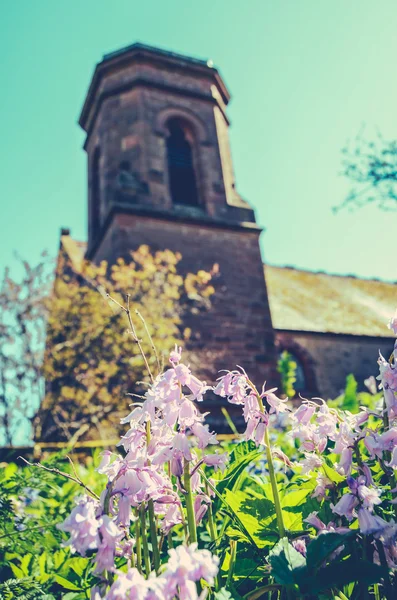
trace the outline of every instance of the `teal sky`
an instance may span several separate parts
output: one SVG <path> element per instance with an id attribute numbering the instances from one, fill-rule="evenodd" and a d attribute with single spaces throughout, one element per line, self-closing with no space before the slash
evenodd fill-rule
<path id="1" fill-rule="evenodd" d="M 331 208 L 344 199 L 350 184 L 340 176 L 340 151 L 347 139 L 355 136 L 365 122 L 370 134 L 377 126 L 386 138 L 397 138 L 397 3 L 393 0 L 332 0 L 202 0 L 193 3 L 180 0 L 86 0 L 80 1 L 22 0 L 2 3 L 0 11 L 0 268 L 12 262 L 13 250 L 34 261 L 43 248 L 56 253 L 60 226 L 70 227 L 75 238 L 86 239 L 86 181 L 85 156 L 82 147 L 84 136 L 76 123 L 95 63 L 100 60 L 103 54 L 138 41 L 202 58 L 211 58 L 220 69 L 233 96 L 230 108 L 232 149 L 239 192 L 255 207 L 259 223 L 267 228 L 261 239 L 265 258 L 269 263 L 396 280 L 394 229 L 397 213 L 384 213 L 374 207 L 333 215 Z"/>

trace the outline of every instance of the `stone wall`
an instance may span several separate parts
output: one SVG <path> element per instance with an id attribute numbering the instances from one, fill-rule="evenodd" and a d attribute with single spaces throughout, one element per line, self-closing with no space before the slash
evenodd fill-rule
<path id="1" fill-rule="evenodd" d="M 296 332 L 276 331 L 276 344 L 280 350 L 284 349 L 291 350 L 301 361 L 310 384 L 307 392 L 314 395 L 318 394 L 325 399 L 334 398 L 344 389 L 347 375 L 353 373 L 358 382 L 359 390 L 365 390 L 364 380 L 372 375 L 377 376 L 379 372 L 377 362 L 379 351 L 388 359 L 393 349 L 393 338 L 375 338 L 364 336 L 354 336 L 324 333 Z"/>
<path id="2" fill-rule="evenodd" d="M 194 354 L 199 374 L 208 381 L 215 381 L 219 369 L 233 369 L 238 365 L 243 366 L 260 386 L 264 380 L 276 379 L 274 339 L 258 240 L 259 230 L 241 228 L 237 229 L 159 219 L 131 214 L 115 214 L 95 256 L 96 262 L 105 259 L 111 262 L 120 257 L 128 257 L 131 250 L 143 244 L 149 245 L 152 251 L 166 249 L 182 253 L 181 272 L 196 272 L 201 269 L 210 271 L 215 263 L 219 265 L 219 273 L 213 281 L 215 292 L 210 309 L 190 318 L 184 325 L 190 327 L 194 333 L 187 347 Z"/>

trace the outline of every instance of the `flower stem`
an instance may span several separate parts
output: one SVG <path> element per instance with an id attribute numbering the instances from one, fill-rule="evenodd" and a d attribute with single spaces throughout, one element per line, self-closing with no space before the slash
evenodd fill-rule
<path id="1" fill-rule="evenodd" d="M 135 533 L 136 555 L 136 565 L 139 572 L 140 573 L 142 573 L 142 557 L 141 536 L 141 525 L 138 517 L 135 523 Z"/>
<path id="2" fill-rule="evenodd" d="M 149 517 L 150 533 L 152 545 L 153 553 L 154 566 L 157 574 L 160 567 L 160 556 L 158 544 L 156 523 L 154 509 L 154 504 L 152 498 L 148 503 L 148 511 Z"/>
<path id="3" fill-rule="evenodd" d="M 275 473 L 270 445 L 269 435 L 268 428 L 266 428 L 264 441 L 266 446 L 266 453 L 268 464 L 268 468 L 270 481 L 272 489 L 274 503 L 276 511 L 277 521 L 279 532 L 280 538 L 285 537 L 285 530 L 280 499 Z"/>
<path id="4" fill-rule="evenodd" d="M 230 540 L 230 560 L 228 573 L 227 578 L 226 587 L 228 588 L 232 582 L 233 578 L 234 569 L 236 560 L 237 550 L 237 541 L 235 540 Z"/>
<path id="5" fill-rule="evenodd" d="M 187 516 L 189 535 L 189 543 L 197 543 L 197 535 L 194 508 L 193 496 L 191 486 L 191 477 L 189 469 L 189 463 L 185 458 L 184 467 L 184 487 L 186 492 L 185 497 Z"/>
<path id="6" fill-rule="evenodd" d="M 208 521 L 210 536 L 211 540 L 214 545 L 213 553 L 217 556 L 217 532 L 216 527 L 213 516 L 212 505 L 212 501 L 208 506 Z M 218 591 L 222 586 L 222 580 L 221 575 L 219 569 L 217 576 L 215 580 L 215 591 Z M 209 494 L 209 487 L 206 481 L 205 483 L 205 490 L 208 497 Z"/>
<path id="7" fill-rule="evenodd" d="M 208 521 L 209 529 L 211 540 L 216 548 L 217 545 L 217 535 L 214 521 L 213 517 L 212 504 L 211 502 L 208 507 Z M 206 489 L 208 489 L 208 487 L 206 484 Z"/>
<path id="8" fill-rule="evenodd" d="M 148 544 L 146 526 L 146 522 L 145 507 L 143 504 L 140 509 L 141 525 L 142 541 L 144 561 L 146 577 L 148 577 L 151 571 Z"/>
<path id="9" fill-rule="evenodd" d="M 266 425 L 264 437 L 264 442 L 266 450 L 266 454 L 268 465 L 269 476 L 273 495 L 273 499 L 275 507 L 278 527 L 280 538 L 284 538 L 286 533 L 283 518 L 281 504 L 273 462 L 268 429 Z M 262 413 L 265 413 L 262 399 L 257 391 L 256 392 L 259 407 Z"/>
<path id="10" fill-rule="evenodd" d="M 172 533 L 170 530 L 167 535 L 168 547 L 170 549 L 174 548 L 174 546 L 172 537 Z"/>

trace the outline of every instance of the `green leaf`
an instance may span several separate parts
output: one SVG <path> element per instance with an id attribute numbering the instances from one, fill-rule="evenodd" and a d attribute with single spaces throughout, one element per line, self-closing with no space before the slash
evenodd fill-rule
<path id="1" fill-rule="evenodd" d="M 9 565 L 13 573 L 16 577 L 21 578 L 21 579 L 25 577 L 23 570 L 14 564 L 13 563 L 9 563 Z"/>
<path id="2" fill-rule="evenodd" d="M 22 570 L 24 574 L 24 576 L 29 576 L 29 566 L 32 558 L 32 554 L 27 554 L 21 558 L 21 563 L 20 565 Z"/>
<path id="3" fill-rule="evenodd" d="M 322 470 L 323 469 L 326 476 L 332 482 L 336 484 L 338 484 L 346 480 L 346 478 L 338 473 L 333 467 L 331 467 L 324 462 L 322 466 Z"/>
<path id="4" fill-rule="evenodd" d="M 269 561 L 272 568 L 272 574 L 277 583 L 284 585 L 291 586 L 295 585 L 306 570 L 306 559 L 289 543 L 287 538 L 282 538 L 274 547 L 269 554 Z"/>
<path id="5" fill-rule="evenodd" d="M 359 408 L 357 393 L 357 382 L 353 374 L 349 374 L 346 379 L 346 385 L 343 399 L 341 408 L 344 410 L 347 410 L 353 413 L 358 412 Z"/>
<path id="6" fill-rule="evenodd" d="M 225 492 L 225 499 L 228 505 L 238 519 L 237 525 L 242 524 L 243 528 L 239 527 L 243 535 L 254 541 L 258 548 L 274 543 L 274 529 L 273 524 L 276 518 L 275 513 L 274 503 L 263 496 L 259 498 L 253 497 L 248 493 L 241 491 L 233 492 L 227 489 Z M 268 531 L 271 530 L 270 537 Z"/>
<path id="7" fill-rule="evenodd" d="M 46 574 L 47 559 L 47 555 L 46 553 L 42 553 L 39 557 L 38 559 L 39 571 L 40 575 L 43 576 Z"/>
<path id="8" fill-rule="evenodd" d="M 216 488 L 212 483 L 205 475 L 203 471 L 199 470 L 200 473 L 203 479 L 221 502 L 224 508 L 228 511 L 238 527 L 247 538 L 252 545 L 256 548 L 259 548 L 256 542 L 253 538 L 250 533 L 242 522 L 238 515 L 233 508 L 222 495 L 220 495 Z"/>
<path id="9" fill-rule="evenodd" d="M 307 563 L 308 569 L 314 570 L 323 563 L 330 554 L 349 540 L 352 536 L 352 534 L 342 534 L 331 532 L 323 533 L 310 542 L 307 548 Z"/>
<path id="10" fill-rule="evenodd" d="M 354 375 L 350 374 L 346 377 L 346 381 L 344 393 L 338 397 L 334 400 L 328 401 L 328 406 L 335 408 L 344 410 L 349 411 L 353 413 L 358 413 L 360 404 L 359 398 L 357 392 L 357 382 Z"/>
<path id="11" fill-rule="evenodd" d="M 379 582 L 388 575 L 387 571 L 382 567 L 373 563 L 351 557 L 345 560 L 332 563 L 326 567 L 318 571 L 315 577 L 307 577 L 301 580 L 300 588 L 302 592 L 311 594 L 326 590 L 333 588 L 342 588 L 343 586 L 356 581 L 363 585 L 367 586 Z"/>
<path id="12" fill-rule="evenodd" d="M 244 442 L 239 443 L 231 453 L 228 467 L 225 471 L 221 480 L 216 483 L 217 491 L 221 494 L 227 489 L 233 489 L 241 474 L 249 464 L 255 460 L 260 454 L 260 453 L 253 442 L 244 441 Z"/>
<path id="13" fill-rule="evenodd" d="M 82 591 L 82 588 L 69 581 L 63 577 L 57 574 L 56 574 L 54 578 L 56 582 L 64 588 L 64 589 L 76 591 Z"/>
<path id="14" fill-rule="evenodd" d="M 296 507 L 301 505 L 306 499 L 308 495 L 312 493 L 314 487 L 308 487 L 304 488 L 300 487 L 299 489 L 295 489 L 291 491 L 287 491 L 287 493 L 283 496 L 281 500 L 281 504 L 283 508 L 291 509 L 292 507 Z"/>
<path id="15" fill-rule="evenodd" d="M 219 591 L 214 594 L 214 600 L 234 600 L 230 592 L 231 591 L 227 591 L 226 588 L 221 588 Z"/>
<path id="16" fill-rule="evenodd" d="M 89 562 L 89 559 L 81 557 L 75 557 L 70 559 L 67 563 L 68 568 L 69 567 L 81 578 Z"/>
<path id="17" fill-rule="evenodd" d="M 55 570 L 58 570 L 62 565 L 65 560 L 66 556 L 66 554 L 63 550 L 59 550 L 53 554 L 53 558 L 54 566 Z"/>

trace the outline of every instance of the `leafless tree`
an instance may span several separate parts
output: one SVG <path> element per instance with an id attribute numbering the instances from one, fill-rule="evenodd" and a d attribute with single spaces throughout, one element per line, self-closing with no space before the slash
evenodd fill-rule
<path id="1" fill-rule="evenodd" d="M 43 254 L 39 263 L 33 267 L 26 261 L 18 258 L 11 273 L 10 269 L 5 269 L 0 285 L 0 439 L 2 444 L 11 445 L 16 441 L 29 443 L 31 434 L 31 423 L 43 394 L 44 386 L 41 370 L 45 341 L 45 325 L 47 306 L 46 300 L 50 289 L 54 265 L 47 255 Z"/>
<path id="2" fill-rule="evenodd" d="M 348 142 L 342 151 L 343 158 L 342 160 L 343 174 L 354 184 L 346 198 L 335 210 L 339 210 L 346 207 L 351 209 L 361 207 L 371 203 L 376 205 L 383 210 L 397 210 L 397 140 L 387 140 L 378 132 L 374 137 L 369 139 L 364 136 L 365 129 L 364 126 L 355 139 Z"/>

